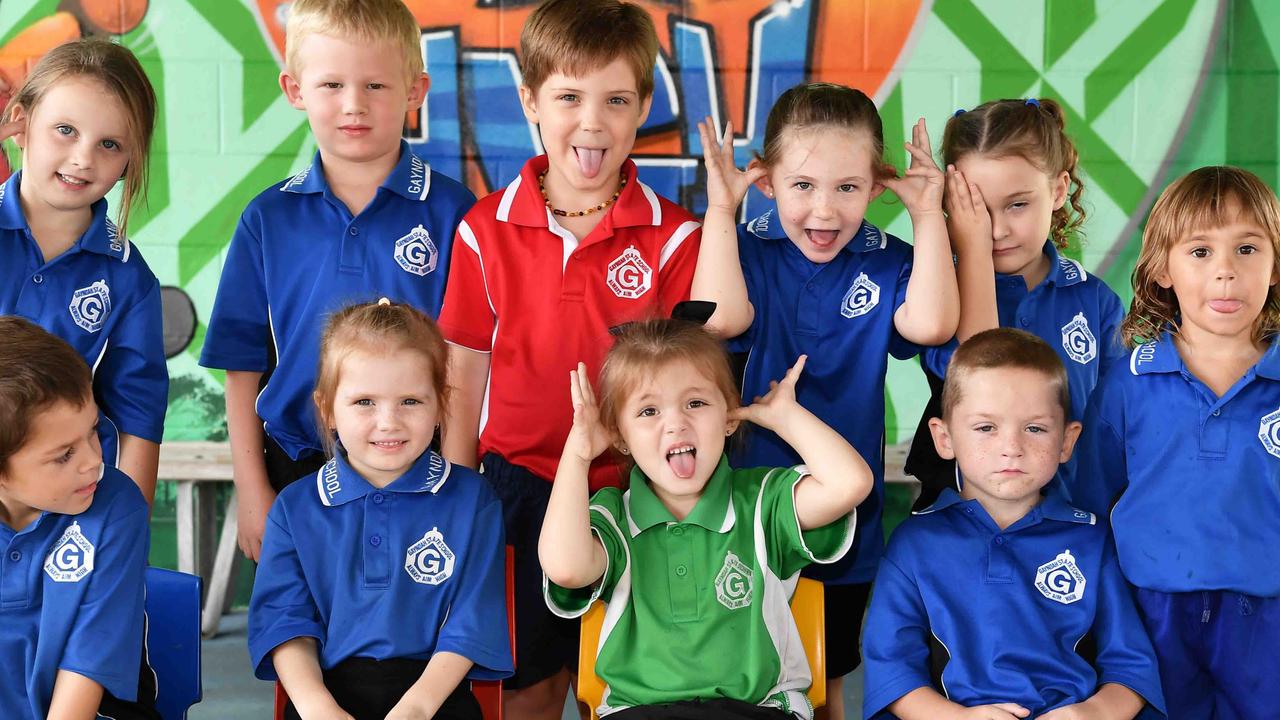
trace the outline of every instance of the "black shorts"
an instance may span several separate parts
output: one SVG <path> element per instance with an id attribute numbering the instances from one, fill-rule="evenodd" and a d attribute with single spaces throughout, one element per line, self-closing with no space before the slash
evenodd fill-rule
<path id="1" fill-rule="evenodd" d="M 353 657 L 339 663 L 331 669 L 323 671 L 324 684 L 340 707 L 358 720 L 383 720 L 409 689 L 421 676 L 427 664 L 426 660 L 395 658 L 381 661 L 363 657 Z M 434 716 L 438 720 L 483 720 L 480 706 L 470 691 L 469 682 L 464 680 L 448 697 Z M 291 700 L 285 707 L 284 716 L 287 720 L 301 720 Z"/>
<path id="2" fill-rule="evenodd" d="M 826 674 L 829 679 L 840 678 L 856 669 L 861 664 L 860 637 L 872 583 L 856 584 L 824 584 L 824 602 L 826 653 Z"/>
<path id="3" fill-rule="evenodd" d="M 140 662 L 137 701 L 126 701 L 118 699 L 108 691 L 104 690 L 98 711 L 100 717 L 118 720 L 162 720 L 155 704 L 158 690 L 156 675 L 150 664 L 147 649 L 149 638 L 149 618 L 144 612 L 144 626 L 143 651 Z"/>
<path id="4" fill-rule="evenodd" d="M 612 719 L 623 720 L 794 720 L 794 715 L 776 708 L 753 705 L 742 701 L 726 699 L 684 701 L 668 704 L 638 706 L 619 711 L 608 716 Z"/>
<path id="5" fill-rule="evenodd" d="M 551 483 L 522 467 L 513 465 L 494 453 L 487 453 L 482 460 L 482 473 L 502 502 L 506 541 L 514 550 L 514 588 L 516 643 L 514 676 L 503 681 L 504 689 L 518 690 L 533 685 L 566 669 L 576 672 L 579 637 L 579 620 L 557 617 L 548 609 L 543 594 L 543 574 L 538 557 L 538 541 L 551 490 Z"/>
<path id="6" fill-rule="evenodd" d="M 264 460 L 269 483 L 277 494 L 290 484 L 304 476 L 315 474 L 328 461 L 324 454 L 312 452 L 304 454 L 297 460 L 292 459 L 282 447 L 268 435 L 264 434 Z"/>

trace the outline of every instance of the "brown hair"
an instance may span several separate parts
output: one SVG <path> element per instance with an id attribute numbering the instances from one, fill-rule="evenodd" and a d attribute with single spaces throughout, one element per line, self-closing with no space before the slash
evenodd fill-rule
<path id="1" fill-rule="evenodd" d="M 962 398 L 964 380 L 974 371 L 986 369 L 1023 369 L 1040 373 L 1055 387 L 1057 398 L 1067 420 L 1072 416 L 1067 374 L 1060 357 L 1044 340 L 1028 332 L 1011 328 L 995 328 L 978 333 L 961 344 L 953 355 L 947 367 L 941 401 L 942 419 L 946 420 Z"/>
<path id="2" fill-rule="evenodd" d="M 654 68 L 659 48 L 657 33 L 650 14 L 637 4 L 615 0 L 547 0 L 530 14 L 523 27 L 520 40 L 520 59 L 524 84 L 535 93 L 550 75 L 559 72 L 572 77 L 603 68 L 619 58 L 624 59 L 636 77 L 637 90 L 641 99 L 651 96 L 654 89 Z"/>
<path id="3" fill-rule="evenodd" d="M 4 109 L 2 122 L 10 122 L 15 108 L 20 107 L 30 117 L 48 90 L 63 78 L 86 77 L 95 80 L 119 100 L 124 109 L 128 136 L 125 140 L 128 159 L 123 179 L 122 201 L 116 218 L 120 237 L 126 237 L 129 214 L 134 205 L 145 204 L 149 172 L 149 153 L 155 125 L 157 102 L 153 88 L 137 59 L 128 49 L 104 39 L 86 38 L 57 46 L 44 55 L 35 66 Z"/>
<path id="4" fill-rule="evenodd" d="M 896 174 L 886 163 L 884 157 L 884 141 L 882 120 L 872 100 L 863 91 L 832 83 L 818 82 L 795 86 L 785 91 L 777 100 L 770 111 L 766 124 L 763 151 L 757 158 L 766 167 L 773 168 L 780 162 L 785 131 L 789 130 L 798 131 L 811 128 L 834 128 L 868 132 L 872 142 L 872 170 L 876 181 Z"/>
<path id="5" fill-rule="evenodd" d="M 1132 276 L 1134 295 L 1130 309 L 1121 326 L 1121 338 L 1130 347 L 1156 339 L 1166 328 L 1177 333 L 1179 308 L 1173 288 L 1162 288 L 1156 279 L 1166 272 L 1170 253 L 1176 243 L 1196 231 L 1224 226 L 1232 221 L 1231 213 L 1235 211 L 1267 232 L 1273 251 L 1273 271 L 1280 274 L 1280 205 L 1274 192 L 1258 176 L 1239 167 L 1212 166 L 1197 169 L 1176 180 L 1163 191 L 1154 204 L 1143 232 L 1142 245 Z M 1280 332 L 1280 290 L 1273 284 L 1254 327 L 1253 340 L 1261 341 Z"/>
<path id="6" fill-rule="evenodd" d="M 318 374 L 313 397 L 321 437 L 329 454 L 333 455 L 332 413 L 343 361 L 356 352 L 386 354 L 400 350 L 408 350 L 421 353 L 428 363 L 432 388 L 437 398 L 438 416 L 442 418 L 446 415 L 449 391 L 447 380 L 447 350 L 441 333 L 432 319 L 411 305 L 384 301 L 376 303 L 367 303 L 348 306 L 331 315 L 322 334 Z"/>
<path id="7" fill-rule="evenodd" d="M 1053 212 L 1050 235 L 1058 250 L 1066 249 L 1073 236 L 1081 236 L 1086 214 L 1082 201 L 1084 187 L 1078 173 L 1079 156 L 1074 144 L 1065 131 L 1065 115 L 1061 106 L 1051 98 L 1037 99 L 1009 99 L 987 102 L 971 110 L 957 113 L 946 124 L 942 144 L 943 164 L 954 164 L 966 155 L 975 153 L 997 158 L 1018 156 L 1055 179 L 1062 172 L 1068 173 L 1069 179 L 1067 203 Z"/>
<path id="8" fill-rule="evenodd" d="M 301 70 L 298 58 L 298 50 L 307 35 L 317 34 L 358 39 L 367 43 L 391 43 L 400 51 L 407 79 L 411 84 L 425 71 L 421 47 L 421 31 L 412 13 L 402 0 L 293 0 L 286 23 L 285 66 L 296 79 Z"/>
<path id="9" fill-rule="evenodd" d="M 6 468 L 9 460 L 26 443 L 33 418 L 60 401 L 81 409 L 92 397 L 92 375 L 84 359 L 67 343 L 31 322 L 17 316 L 0 316 L 0 369 L 0 455 L 0 473 Z"/>
<path id="10" fill-rule="evenodd" d="M 728 410 L 739 407 L 739 397 L 726 353 L 721 343 L 700 325 L 686 320 L 657 319 L 631 323 L 623 327 L 606 357 L 600 373 L 599 389 L 600 421 L 611 437 L 618 437 L 618 416 L 627 400 L 658 369 L 675 362 L 687 362 L 713 382 L 724 397 Z"/>

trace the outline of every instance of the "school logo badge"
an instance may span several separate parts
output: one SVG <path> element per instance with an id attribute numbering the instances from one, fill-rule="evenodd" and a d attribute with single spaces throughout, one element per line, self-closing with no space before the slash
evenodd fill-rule
<path id="1" fill-rule="evenodd" d="M 99 331 L 102 327 L 111 309 L 111 304 L 109 288 L 105 280 L 101 279 L 88 286 L 77 290 L 73 294 L 68 309 L 75 324 L 85 331 L 91 333 Z"/>
<path id="2" fill-rule="evenodd" d="M 1280 459 L 1280 408 L 1261 418 L 1258 435 L 1259 439 L 1268 453 Z"/>
<path id="3" fill-rule="evenodd" d="M 874 309 L 878 304 L 881 289 L 864 273 L 860 273 L 855 279 L 842 300 L 841 313 L 845 318 L 854 318 L 864 315 Z"/>
<path id="4" fill-rule="evenodd" d="M 44 564 L 44 571 L 54 582 L 78 582 L 93 570 L 95 550 L 88 538 L 84 536 L 77 521 L 73 523 L 54 545 Z"/>
<path id="5" fill-rule="evenodd" d="M 753 582 L 751 568 L 742 563 L 736 554 L 728 551 L 723 565 L 715 579 L 715 583 L 717 599 L 722 605 L 731 610 L 738 609 L 748 606 L 751 602 Z"/>
<path id="6" fill-rule="evenodd" d="M 1037 571 L 1035 582 L 1036 589 L 1047 598 L 1062 604 L 1071 604 L 1083 598 L 1086 584 L 1086 578 L 1076 564 L 1069 550 L 1065 550 L 1053 560 L 1040 566 Z"/>
<path id="7" fill-rule="evenodd" d="M 652 270 L 635 247 L 629 247 L 609 264 L 607 275 L 607 285 L 619 298 L 634 299 L 643 295 L 650 289 L 652 282 Z"/>
<path id="8" fill-rule="evenodd" d="M 424 277 L 436 269 L 438 262 L 438 251 L 428 232 L 422 225 L 418 225 L 407 234 L 396 241 L 394 255 L 396 261 L 402 269 L 409 273 Z"/>
<path id="9" fill-rule="evenodd" d="M 405 564 L 405 570 L 416 583 L 431 585 L 439 585 L 453 574 L 455 555 L 446 543 L 442 534 L 434 527 L 407 549 Z"/>
<path id="10" fill-rule="evenodd" d="M 1082 312 L 1076 314 L 1070 322 L 1061 328 L 1062 346 L 1071 359 L 1080 364 L 1087 364 L 1095 358 L 1097 353 L 1096 340 L 1088 325 L 1086 317 Z"/>

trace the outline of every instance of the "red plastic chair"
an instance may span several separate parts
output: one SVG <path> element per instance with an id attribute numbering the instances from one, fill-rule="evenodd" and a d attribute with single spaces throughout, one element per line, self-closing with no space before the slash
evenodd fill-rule
<path id="1" fill-rule="evenodd" d="M 471 689 L 480 706 L 484 720 L 504 720 L 502 699 L 503 695 L 501 679 L 491 681 L 472 681 Z M 505 551 L 506 601 L 511 647 L 513 656 L 515 651 L 514 579 L 514 555 L 512 546 L 506 546 Z M 288 697 L 281 683 L 277 681 L 275 685 L 275 701 L 274 716 L 275 720 L 283 720 L 285 707 L 288 702 Z"/>

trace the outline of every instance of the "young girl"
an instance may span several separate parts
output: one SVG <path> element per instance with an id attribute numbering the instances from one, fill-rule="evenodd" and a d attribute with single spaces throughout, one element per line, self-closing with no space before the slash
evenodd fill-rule
<path id="1" fill-rule="evenodd" d="M 142 655 L 144 579 L 149 537 L 147 504 L 134 484 L 115 468 L 103 465 L 97 435 L 98 411 L 93 399 L 90 369 L 72 347 L 34 324 L 17 317 L 0 317 L 0 486 L 0 549 L 3 559 L 3 600 L 0 604 L 0 654 L 5 669 L 0 675 L 0 707 L 6 720 L 89 720 L 100 716 L 134 720 L 157 717 L 133 702 L 139 695 L 139 666 Z"/>
<path id="2" fill-rule="evenodd" d="M 105 463 L 118 467 L 138 484 L 149 501 L 154 494 L 158 456 L 167 401 L 168 379 L 163 347 L 159 282 L 125 234 L 130 209 L 145 196 L 148 157 L 156 110 L 155 94 L 139 63 L 126 48 L 102 39 L 86 39 L 55 47 L 40 60 L 4 110 L 5 137 L 12 136 L 21 150 L 22 167 L 0 189 L 0 314 L 26 317 L 70 343 L 93 369 L 95 397 L 102 412 L 99 431 Z M 105 196 L 123 177 L 123 189 L 117 224 L 108 218 Z"/>
<path id="3" fill-rule="evenodd" d="M 324 332 L 314 399 L 322 434 L 331 444 L 331 459 L 313 476 L 287 486 L 271 508 L 250 607 L 249 648 L 257 677 L 280 680 L 291 699 L 286 718 L 480 718 L 480 710 L 464 679 L 497 679 L 511 674 L 512 662 L 506 619 L 501 504 L 476 472 L 448 463 L 428 447 L 446 406 L 446 347 L 434 323 L 415 308 L 386 301 L 352 306 L 334 313 Z"/>
<path id="4" fill-rule="evenodd" d="M 1280 645 L 1280 468 L 1280 349 L 1274 339 L 1280 328 L 1280 206 L 1273 191 L 1257 176 L 1237 168 L 1207 166 L 1176 181 L 1163 192 L 1151 210 L 1134 274 L 1134 303 L 1121 328 L 1125 343 L 1133 348 L 1127 367 L 1119 364 L 1103 378 L 1090 401 L 1084 425 L 1079 470 L 1068 486 L 1073 504 L 1096 513 L 1110 513 L 1121 568 L 1131 584 L 1156 651 L 1170 719 L 1275 718 L 1280 697 L 1275 651 Z"/>
<path id="5" fill-rule="evenodd" d="M 598 713 L 623 720 L 663 717 L 777 720 L 812 717 L 804 692 L 810 683 L 802 647 L 788 605 L 798 571 L 811 562 L 833 562 L 847 551 L 853 539 L 853 508 L 872 488 L 872 472 L 856 451 L 835 432 L 796 402 L 795 387 L 806 362 L 803 355 L 766 396 L 741 409 L 726 355 L 714 337 L 689 320 L 655 320 L 625 326 L 600 371 L 601 401 L 598 406 L 583 363 L 570 376 L 574 421 L 559 464 L 539 542 L 547 605 L 558 615 L 577 618 L 599 597 L 609 604 L 595 670 L 608 686 Z M 793 446 L 807 466 L 734 470 L 724 456 L 725 440 L 744 419 L 771 430 Z M 587 500 L 590 462 L 611 447 L 634 461 L 627 491 L 606 487 Z"/>
<path id="6" fill-rule="evenodd" d="M 922 490 L 915 509 L 931 506 L 944 486 L 958 489 L 954 462 L 938 457 L 927 426 L 928 418 L 938 416 L 942 378 L 957 344 L 980 331 L 997 327 L 1015 327 L 1039 336 L 1057 351 L 1068 371 L 1072 422 L 1083 418 L 1086 401 L 1102 373 L 1123 353 L 1117 331 L 1123 312 L 1118 296 L 1098 278 L 1088 275 L 1080 263 L 1060 255 L 1085 219 L 1077 152 L 1065 129 L 1063 109 L 1050 98 L 991 101 L 969 111 L 958 111 L 946 124 L 942 147 L 947 176 L 948 231 L 955 247 L 961 299 L 960 326 L 955 339 L 945 346 L 924 352 L 923 365 L 932 393 L 911 448 L 905 470 L 922 481 Z M 1063 465 L 1061 476 L 1071 475 L 1075 459 Z"/>
<path id="7" fill-rule="evenodd" d="M 734 168 L 729 127 L 719 144 L 709 121 L 700 128 L 708 175 L 708 208 L 692 296 L 717 301 L 717 310 L 709 324 L 724 337 L 737 336 L 734 349 L 748 353 L 742 397 L 762 396 L 798 355 L 809 355 L 809 371 L 796 388 L 799 401 L 848 440 L 869 463 L 875 476 L 875 490 L 858 514 L 858 548 L 842 562 L 812 574 L 826 582 L 827 672 L 830 678 L 828 718 L 843 718 L 839 679 L 859 665 L 859 633 L 871 583 L 882 549 L 884 390 L 889 354 L 904 360 L 920 352 L 920 346 L 943 343 L 955 333 L 958 311 L 956 283 L 941 207 L 943 175 L 934 164 L 923 119 L 912 129 L 911 167 L 902 179 L 883 160 L 883 126 L 872 101 L 859 91 L 837 85 L 819 83 L 791 88 L 778 99 L 767 120 L 763 154 L 743 173 Z M 899 196 L 912 218 L 915 248 L 864 221 L 867 206 L 886 186 Z M 751 432 L 737 460 L 743 467 L 791 465 L 799 460 L 794 450 L 776 432 Z M 735 230 L 736 210 L 752 181 L 778 206 Z"/>

